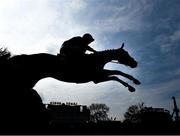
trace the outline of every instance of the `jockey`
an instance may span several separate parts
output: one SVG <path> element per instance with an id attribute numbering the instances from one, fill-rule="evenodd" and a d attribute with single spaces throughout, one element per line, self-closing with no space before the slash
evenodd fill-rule
<path id="1" fill-rule="evenodd" d="M 62 54 L 66 56 L 77 57 L 79 57 L 85 55 L 85 53 L 87 50 L 95 53 L 96 51 L 88 45 L 95 40 L 93 38 L 89 33 L 87 33 L 85 34 L 81 37 L 80 36 L 74 37 L 68 40 L 63 43 L 60 49 L 60 54 Z"/>

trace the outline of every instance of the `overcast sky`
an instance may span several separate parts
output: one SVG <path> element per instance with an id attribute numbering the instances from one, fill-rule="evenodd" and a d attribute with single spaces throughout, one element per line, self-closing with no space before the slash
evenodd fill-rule
<path id="1" fill-rule="evenodd" d="M 74 36 L 80 36 L 87 32 L 91 33 L 96 41 L 90 45 L 97 50 L 117 48 L 124 42 L 125 48 L 139 63 L 138 67 L 134 69 L 129 68 L 122 65 L 108 64 L 106 68 L 121 70 L 133 75 L 143 83 L 139 86 L 134 86 L 138 91 L 131 93 L 119 83 L 113 81 L 96 84 L 91 82 L 83 84 L 66 83 L 50 78 L 44 79 L 38 82 L 34 88 L 38 91 L 42 98 L 45 104 L 51 101 L 70 102 L 76 102 L 80 104 L 90 105 L 92 103 L 106 103 L 110 108 L 110 117 L 116 117 L 123 120 L 123 114 L 129 106 L 140 102 L 144 102 L 146 106 L 161 107 L 168 109 L 172 112 L 173 106 L 171 97 L 176 96 L 178 107 L 180 103 L 180 91 L 179 87 L 180 81 L 180 44 L 180 0 L 115 0 L 0 0 L 0 43 L 1 47 L 7 47 L 14 54 L 19 54 L 48 53 L 56 55 L 59 51 L 61 44 L 66 40 Z M 124 80 L 131 84 L 127 79 L 121 78 Z"/>

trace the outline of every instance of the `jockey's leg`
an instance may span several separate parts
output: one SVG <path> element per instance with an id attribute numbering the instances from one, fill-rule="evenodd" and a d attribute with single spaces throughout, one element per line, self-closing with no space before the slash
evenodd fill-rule
<path id="1" fill-rule="evenodd" d="M 138 85 L 141 84 L 140 81 L 139 81 L 132 76 L 123 72 L 116 70 L 108 70 L 104 69 L 103 72 L 107 75 L 109 76 L 114 75 L 120 75 L 125 77 L 131 80 L 136 84 Z"/>
<path id="2" fill-rule="evenodd" d="M 126 87 L 128 87 L 128 89 L 130 92 L 134 92 L 135 90 L 135 88 L 131 86 L 127 83 L 118 78 L 119 77 L 113 76 L 108 76 L 110 77 L 106 76 L 108 77 L 104 77 L 100 79 L 94 80 L 93 82 L 97 84 L 98 83 L 102 82 L 109 81 L 113 80 L 118 82 L 125 86 Z"/>

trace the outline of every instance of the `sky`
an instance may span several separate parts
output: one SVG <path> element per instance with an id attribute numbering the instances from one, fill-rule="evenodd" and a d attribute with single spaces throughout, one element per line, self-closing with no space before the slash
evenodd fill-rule
<path id="1" fill-rule="evenodd" d="M 119 77 L 136 88 L 136 92 L 132 93 L 126 88 L 117 82 L 112 81 L 95 84 L 92 82 L 82 84 L 68 83 L 51 78 L 42 79 L 34 87 L 40 95 L 44 103 L 49 103 L 50 101 L 67 102 L 76 102 L 83 105 L 89 105 L 92 103 L 104 103 L 110 107 L 109 117 L 115 117 L 119 120 L 123 120 L 123 115 L 129 106 L 138 103 L 144 102 L 146 106 L 151 106 L 155 108 L 164 108 L 168 110 L 172 113 L 173 105 L 171 97 L 175 95 L 177 103 L 180 108 L 180 91 L 179 87 L 180 81 L 180 44 L 180 0 L 90 0 L 0 0 L 0 43 L 1 47 L 6 47 L 15 55 L 23 54 L 46 53 L 57 55 L 59 52 L 62 42 L 75 36 L 81 36 L 85 33 L 91 33 L 95 40 L 90 46 L 99 51 L 107 49 L 119 48 L 124 41 L 126 50 L 138 61 L 138 67 L 134 69 L 121 65 L 115 64 L 107 64 L 104 68 L 120 70 L 130 74 L 140 80 L 142 84 L 138 86 L 133 85 L 129 80 Z"/>

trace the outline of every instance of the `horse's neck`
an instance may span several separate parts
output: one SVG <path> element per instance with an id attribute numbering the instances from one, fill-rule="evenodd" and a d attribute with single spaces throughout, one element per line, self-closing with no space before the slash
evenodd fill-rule
<path id="1" fill-rule="evenodd" d="M 113 49 L 109 50 L 105 50 L 98 53 L 102 56 L 101 57 L 102 59 L 103 57 L 106 62 L 111 62 L 109 61 L 115 60 L 117 55 L 116 56 L 117 52 L 116 54 L 117 50 L 116 49 Z"/>

